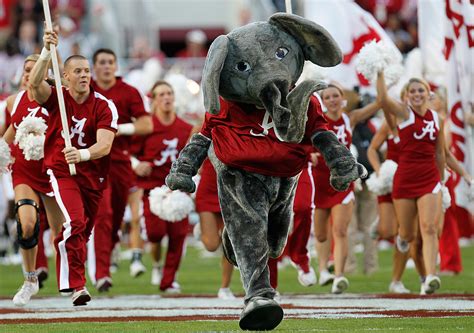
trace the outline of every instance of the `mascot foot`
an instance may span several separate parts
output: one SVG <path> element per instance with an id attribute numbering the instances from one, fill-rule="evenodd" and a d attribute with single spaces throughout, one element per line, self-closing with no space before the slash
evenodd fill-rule
<path id="1" fill-rule="evenodd" d="M 250 300 L 245 307 L 241 315 L 239 325 L 242 330 L 253 330 L 257 331 L 264 330 L 272 330 L 279 325 L 283 318 L 283 310 L 279 304 L 275 300 L 257 296 Z"/>
<path id="2" fill-rule="evenodd" d="M 224 255 L 228 261 L 230 263 L 236 267 L 238 267 L 237 261 L 236 260 L 234 251 L 230 240 L 227 233 L 226 228 L 223 228 L 222 235 L 222 246 Z"/>

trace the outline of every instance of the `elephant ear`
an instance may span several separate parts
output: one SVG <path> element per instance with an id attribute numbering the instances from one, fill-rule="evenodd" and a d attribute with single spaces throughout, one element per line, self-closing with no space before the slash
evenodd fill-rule
<path id="1" fill-rule="evenodd" d="M 211 45 L 207 56 L 203 71 L 202 80 L 202 85 L 204 100 L 204 105 L 207 111 L 213 114 L 218 114 L 220 110 L 219 93 L 220 75 L 226 59 L 228 51 L 228 45 L 229 41 L 226 35 L 222 35 L 217 38 L 214 41 Z"/>
<path id="2" fill-rule="evenodd" d="M 278 13 L 271 16 L 269 20 L 269 23 L 276 26 L 280 29 L 293 36 L 302 49 L 304 54 L 305 59 L 323 67 L 330 67 L 335 66 L 342 61 L 342 53 L 338 45 L 326 29 L 314 22 L 292 14 Z"/>

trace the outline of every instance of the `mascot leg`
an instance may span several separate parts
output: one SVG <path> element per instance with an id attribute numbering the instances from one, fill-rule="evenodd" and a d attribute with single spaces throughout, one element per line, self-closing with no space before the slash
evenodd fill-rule
<path id="1" fill-rule="evenodd" d="M 289 233 L 289 229 L 293 208 L 294 197 L 296 192 L 296 188 L 298 180 L 298 176 L 288 178 L 281 178 L 279 190 L 277 198 L 272 206 L 270 210 L 268 222 L 268 232 L 269 256 L 272 258 L 278 258 L 282 253 L 285 247 Z"/>
<path id="2" fill-rule="evenodd" d="M 211 154 L 211 160 L 215 167 L 217 173 L 219 197 L 225 228 L 224 234 L 230 243 L 226 247 L 230 252 L 235 254 L 235 260 L 238 265 L 246 294 L 245 299 L 245 306 L 239 324 L 242 330 L 272 330 L 283 320 L 283 311 L 279 304 L 274 300 L 275 290 L 271 287 L 269 279 L 269 272 L 267 264 L 269 256 L 269 247 L 267 239 L 268 223 L 268 214 L 271 204 L 270 200 L 273 194 L 278 192 L 273 177 L 268 177 L 255 174 L 251 174 L 241 170 L 227 167 L 220 162 L 213 159 Z"/>

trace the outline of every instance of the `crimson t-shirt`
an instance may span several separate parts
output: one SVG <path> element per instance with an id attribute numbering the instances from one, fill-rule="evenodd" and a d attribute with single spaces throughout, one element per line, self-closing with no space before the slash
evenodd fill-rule
<path id="1" fill-rule="evenodd" d="M 140 161 L 146 161 L 152 163 L 153 167 L 152 173 L 146 177 L 137 177 L 139 187 L 145 189 L 152 189 L 155 187 L 165 185 L 165 179 L 171 169 L 171 165 L 178 157 L 179 153 L 185 146 L 192 130 L 192 126 L 178 117 L 175 120 L 171 125 L 164 126 L 155 115 L 153 121 L 154 128 L 152 133 L 142 138 L 140 148 L 137 157 Z"/>
<path id="2" fill-rule="evenodd" d="M 101 89 L 94 80 L 91 84 L 94 90 L 113 102 L 117 109 L 119 117 L 118 124 L 129 123 L 138 118 L 145 115 L 149 115 L 145 108 L 144 99 L 137 89 L 123 81 L 121 77 L 117 77 L 115 85 L 106 90 Z M 132 136 L 119 136 L 115 138 L 110 154 L 112 161 L 123 161 L 130 162 L 130 148 L 132 140 Z"/>
<path id="3" fill-rule="evenodd" d="M 72 146 L 78 149 L 85 149 L 90 147 L 96 143 L 97 129 L 106 129 L 115 133 L 117 129 L 118 114 L 114 103 L 106 99 L 105 97 L 91 89 L 89 96 L 85 102 L 81 104 L 76 103 L 67 89 L 63 87 L 63 92 L 66 111 L 68 122 L 70 129 L 70 135 Z M 52 87 L 52 91 L 51 95 L 43 105 L 49 112 L 48 128 L 45 141 L 45 148 L 44 169 L 51 169 L 54 173 L 55 177 L 70 177 L 69 168 L 62 151 L 65 147 L 65 143 L 61 134 L 62 128 L 56 88 Z M 107 175 L 109 170 L 110 154 L 99 159 L 82 162 L 75 164 L 76 168 L 77 174 L 74 178 L 80 185 L 86 188 L 99 190 L 105 188 L 107 183 Z"/>
<path id="4" fill-rule="evenodd" d="M 316 97 L 312 96 L 308 107 L 305 134 L 302 141 L 297 144 L 280 141 L 275 134 L 272 119 L 265 109 L 259 109 L 253 105 L 233 102 L 220 99 L 221 107 L 220 113 L 216 115 L 207 113 L 201 132 L 205 136 L 211 138 L 216 155 L 224 164 L 250 172 L 279 177 L 291 177 L 297 175 L 307 163 L 309 153 L 313 151 L 311 137 L 316 130 L 327 130 L 326 121 L 323 116 L 321 106 Z"/>

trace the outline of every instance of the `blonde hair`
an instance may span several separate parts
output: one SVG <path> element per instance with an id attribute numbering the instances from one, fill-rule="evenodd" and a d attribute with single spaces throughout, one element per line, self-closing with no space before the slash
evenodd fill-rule
<path id="1" fill-rule="evenodd" d="M 414 78 L 409 79 L 406 90 L 408 91 L 411 84 L 416 83 L 422 84 L 427 90 L 427 91 L 430 95 L 431 91 L 431 89 L 429 84 L 426 80 L 419 78 L 414 77 Z"/>
<path id="2" fill-rule="evenodd" d="M 38 54 L 33 54 L 29 55 L 25 58 L 24 63 L 24 64 L 30 61 L 36 62 L 39 59 L 40 55 Z"/>

